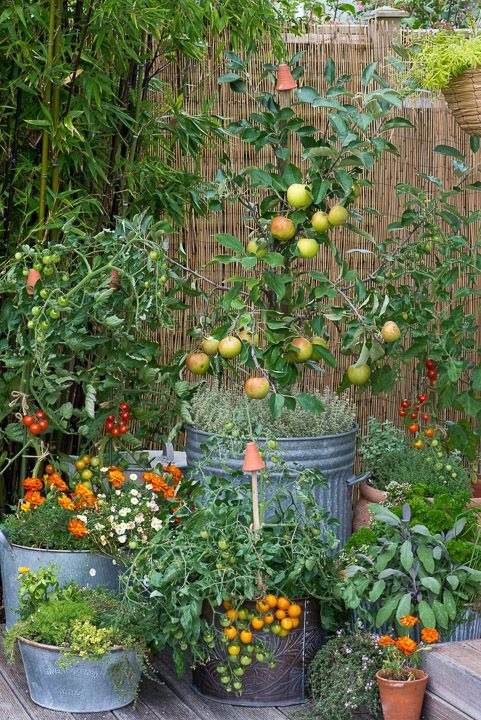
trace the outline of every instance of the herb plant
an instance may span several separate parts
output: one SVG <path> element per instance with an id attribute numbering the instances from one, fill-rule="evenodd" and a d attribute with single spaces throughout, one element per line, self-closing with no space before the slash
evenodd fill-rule
<path id="1" fill-rule="evenodd" d="M 413 48 L 411 74 L 418 86 L 430 90 L 442 90 L 448 87 L 449 83 L 467 70 L 481 68 L 481 34 L 471 35 L 453 31 L 441 31 L 436 33 L 425 34 L 420 43 Z"/>

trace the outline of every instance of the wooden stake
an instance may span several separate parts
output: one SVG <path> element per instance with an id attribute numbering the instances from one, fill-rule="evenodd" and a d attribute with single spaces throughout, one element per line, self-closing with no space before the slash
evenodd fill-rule
<path id="1" fill-rule="evenodd" d="M 260 520 L 259 503 L 258 488 L 257 471 L 253 471 L 251 475 L 252 500 L 253 518 L 253 527 L 254 531 L 260 530 L 261 526 Z"/>

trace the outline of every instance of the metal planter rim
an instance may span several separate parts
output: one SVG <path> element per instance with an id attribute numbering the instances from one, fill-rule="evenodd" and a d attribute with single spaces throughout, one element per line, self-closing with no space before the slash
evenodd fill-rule
<path id="1" fill-rule="evenodd" d="M 336 433 L 317 436 L 299 436 L 277 437 L 276 440 L 281 441 L 302 441 L 304 440 L 311 441 L 329 439 L 347 436 L 357 433 L 359 426 L 355 422 L 352 429 L 341 433 Z M 223 437 L 228 437 L 211 432 L 203 430 L 193 425 L 186 425 L 186 429 L 190 429 L 196 433 L 208 436 Z M 259 441 L 268 440 L 264 437 L 255 438 Z M 235 439 L 241 440 L 241 438 L 237 438 Z"/>
<path id="2" fill-rule="evenodd" d="M 22 637 L 17 637 L 18 642 L 45 650 L 57 653 L 61 653 L 69 648 L 58 646 L 54 646 L 42 643 L 35 641 Z M 114 646 L 108 650 L 106 654 L 121 652 L 127 652 L 134 649 L 130 648 L 121 646 Z M 79 656 L 77 657 L 80 659 L 86 659 Z"/>

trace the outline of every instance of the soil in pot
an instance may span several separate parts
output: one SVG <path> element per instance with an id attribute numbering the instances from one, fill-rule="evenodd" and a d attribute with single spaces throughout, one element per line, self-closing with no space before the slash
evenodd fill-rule
<path id="1" fill-rule="evenodd" d="M 423 671 L 419 669 L 413 669 L 412 673 L 415 679 L 413 680 L 394 680 L 389 677 L 389 672 L 380 670 L 375 674 L 379 689 L 384 720 L 420 720 L 423 702 L 429 676 Z"/>
<path id="2" fill-rule="evenodd" d="M 270 669 L 266 663 L 253 660 L 251 664 L 244 668 L 242 679 L 243 688 L 240 693 L 227 692 L 220 679 L 218 668 L 220 664 L 228 665 L 225 645 L 220 643 L 212 650 L 210 659 L 205 665 L 196 667 L 193 674 L 194 688 L 201 694 L 215 701 L 228 704 L 255 707 L 286 706 L 306 702 L 306 684 L 308 667 L 325 638 L 325 633 L 320 627 L 318 602 L 312 599 L 294 601 L 303 608 L 300 626 L 285 637 L 279 637 L 269 632 L 259 634 L 262 642 L 274 655 L 276 666 Z M 203 612 L 205 619 L 212 621 L 214 616 L 210 606 L 205 606 Z M 216 614 L 215 621 L 217 627 L 221 630 L 218 621 L 221 616 Z"/>
<path id="3" fill-rule="evenodd" d="M 142 664 L 138 654 L 133 650 L 118 648 L 112 649 L 99 659 L 65 658 L 60 648 L 22 639 L 18 640 L 31 699 L 38 705 L 54 710 L 67 712 L 82 713 L 109 711 L 128 705 L 135 699 L 141 675 Z"/>

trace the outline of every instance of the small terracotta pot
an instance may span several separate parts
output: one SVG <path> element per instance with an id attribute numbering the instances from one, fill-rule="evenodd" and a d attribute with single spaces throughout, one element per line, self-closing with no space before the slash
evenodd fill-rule
<path id="1" fill-rule="evenodd" d="M 297 84 L 293 77 L 290 69 L 288 64 L 283 63 L 278 66 L 277 75 L 276 90 L 281 92 L 290 91 L 296 88 Z"/>
<path id="2" fill-rule="evenodd" d="M 379 690 L 384 720 L 420 720 L 423 702 L 429 676 L 423 671 L 419 669 L 413 669 L 412 672 L 416 679 L 409 681 L 401 681 L 393 680 L 388 677 L 386 671 L 377 671 L 376 678 Z"/>
<path id="3" fill-rule="evenodd" d="M 40 280 L 41 276 L 39 271 L 35 269 L 30 269 L 26 278 L 26 290 L 28 295 L 34 295 L 34 290 L 36 283 Z"/>
<path id="4" fill-rule="evenodd" d="M 359 489 L 360 493 L 359 498 L 355 506 L 353 516 L 353 532 L 364 527 L 368 527 L 371 523 L 372 518 L 368 508 L 369 503 L 376 503 L 381 504 L 387 500 L 387 494 L 385 491 L 379 490 L 366 482 L 359 485 Z"/>
<path id="5" fill-rule="evenodd" d="M 477 481 L 476 482 L 472 484 L 472 494 L 473 498 L 481 498 L 481 478 L 478 477 Z"/>
<path id="6" fill-rule="evenodd" d="M 115 289 L 115 290 L 120 288 L 120 276 L 118 271 L 116 270 L 112 270 L 111 273 L 109 286 L 111 287 L 109 288 Z"/>

